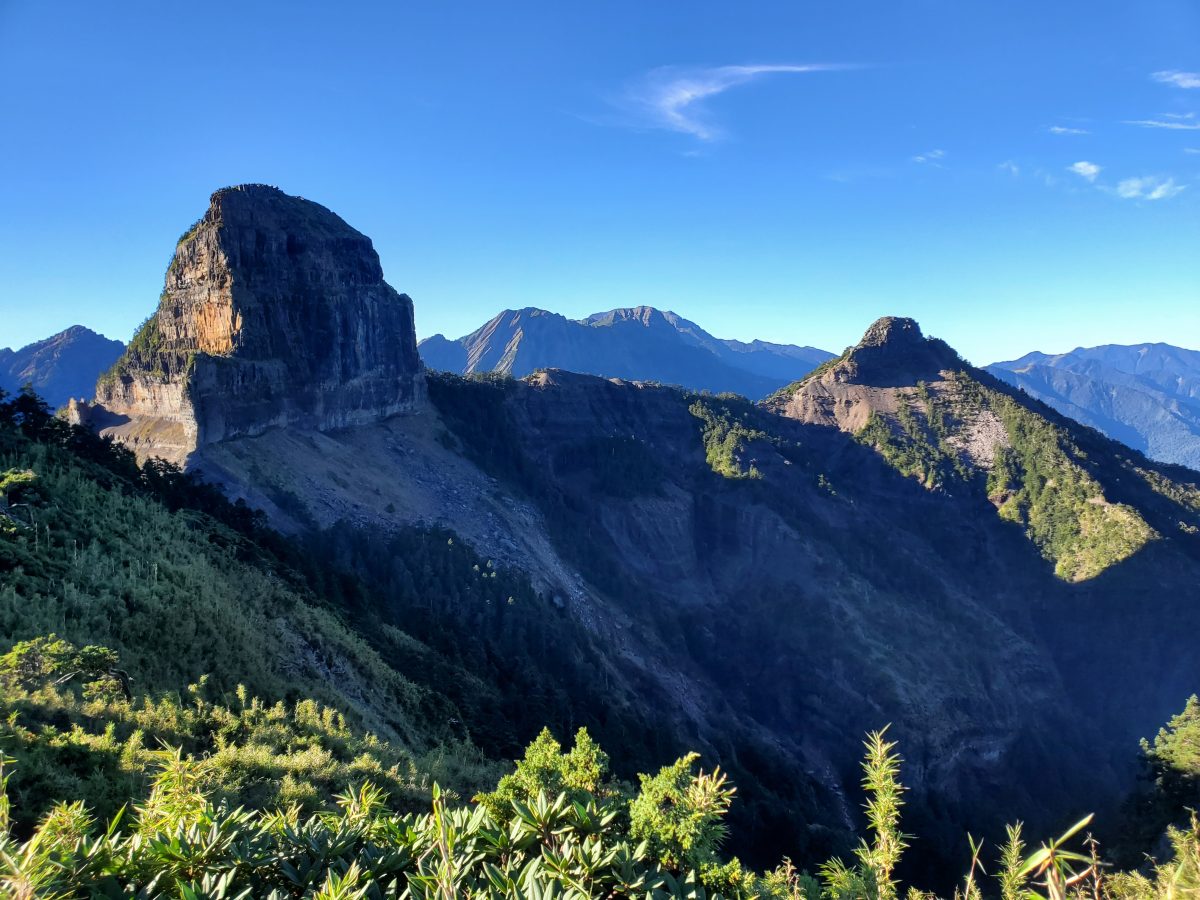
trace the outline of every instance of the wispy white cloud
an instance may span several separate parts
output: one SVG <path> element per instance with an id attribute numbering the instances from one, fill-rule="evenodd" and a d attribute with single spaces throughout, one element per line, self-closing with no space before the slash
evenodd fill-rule
<path id="1" fill-rule="evenodd" d="M 1162 115 L 1171 119 L 1186 120 L 1196 119 L 1196 112 L 1178 113 L 1169 112 Z"/>
<path id="2" fill-rule="evenodd" d="M 1102 170 L 1101 166 L 1088 161 L 1079 161 L 1066 168 L 1071 172 L 1081 177 L 1093 183 Z"/>
<path id="3" fill-rule="evenodd" d="M 1048 128 L 1049 133 L 1060 135 L 1083 135 L 1090 134 L 1089 130 L 1071 127 L 1055 125 Z"/>
<path id="4" fill-rule="evenodd" d="M 849 69 L 853 66 L 826 64 L 774 64 L 770 65 L 734 65 L 704 68 L 663 67 L 653 70 L 629 88 L 615 103 L 634 116 L 637 124 L 681 132 L 703 141 L 714 141 L 724 134 L 711 120 L 704 106 L 705 101 L 730 89 L 770 75 L 808 73 Z"/>
<path id="5" fill-rule="evenodd" d="M 946 154 L 944 150 L 940 149 L 935 149 L 912 157 L 911 160 L 916 163 L 926 163 L 937 164 L 945 158 Z"/>
<path id="6" fill-rule="evenodd" d="M 1123 179 L 1116 185 L 1116 194 L 1120 197 L 1126 199 L 1136 199 L 1155 200 L 1168 199 L 1175 196 L 1184 190 L 1186 186 L 1178 184 L 1174 178 L 1165 178 L 1153 176 L 1145 176 Z"/>
<path id="7" fill-rule="evenodd" d="M 1200 148 L 1195 148 L 1189 147 L 1184 149 L 1184 153 L 1189 154 L 1200 154 Z"/>
<path id="8" fill-rule="evenodd" d="M 1189 121 L 1185 116 L 1184 120 L 1179 118 L 1163 119 L 1133 120 L 1125 120 L 1125 124 L 1148 128 L 1156 128 L 1174 130 L 1200 130 L 1200 122 Z"/>
<path id="9" fill-rule="evenodd" d="M 1006 172 L 1015 177 L 1020 175 L 1020 168 L 1013 160 L 1006 160 L 998 165 L 999 169 Z"/>
<path id="10" fill-rule="evenodd" d="M 1186 89 L 1200 89 L 1200 73 L 1188 72 L 1177 70 L 1165 70 L 1152 73 L 1151 78 L 1158 82 Z"/>

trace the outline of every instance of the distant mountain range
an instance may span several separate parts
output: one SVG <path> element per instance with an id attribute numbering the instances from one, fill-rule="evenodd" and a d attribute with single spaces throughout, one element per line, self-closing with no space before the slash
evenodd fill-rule
<path id="1" fill-rule="evenodd" d="M 1018 387 L 1062 413 L 1160 461 L 1181 464 L 1200 471 L 1200 353 L 1161 343 L 1129 345 L 1109 345 L 1075 350 L 1056 355 L 1034 352 L 1015 360 L 986 367 L 993 375 Z"/>
<path id="2" fill-rule="evenodd" d="M 426 367 L 462 374 L 496 372 L 521 377 L 549 367 L 589 374 L 679 385 L 692 389 L 735 393 L 757 400 L 796 380 L 833 357 L 832 353 L 808 346 L 719 339 L 675 313 L 645 306 L 611 310 L 576 321 L 542 309 L 505 310 L 473 333 L 453 341 L 437 334 L 418 343 Z M 1158 460 L 1200 470 L 1200 352 L 1160 343 L 1081 348 L 1055 355 L 1038 352 L 987 366 L 987 371 L 1064 414 Z M 29 382 L 55 408 L 74 397 L 92 397 L 97 377 L 117 360 L 125 346 L 79 325 L 18 350 L 0 348 L 0 388 L 12 392 Z"/>
<path id="3" fill-rule="evenodd" d="M 497 372 L 522 377 L 542 368 L 560 368 L 579 373 L 679 385 L 696 390 L 737 393 L 756 400 L 799 378 L 834 355 L 815 347 L 719 339 L 674 313 L 644 306 L 601 312 L 576 321 L 542 309 L 505 310 L 471 334 L 453 341 L 439 334 L 421 341 L 418 349 L 427 367 L 462 374 Z"/>
<path id="4" fill-rule="evenodd" d="M 65 405 L 70 398 L 89 398 L 93 396 L 98 375 L 109 368 L 124 351 L 124 343 L 111 340 L 85 327 L 77 325 L 48 338 L 15 350 L 0 347 L 0 389 L 15 392 L 28 382 L 54 408 Z"/>

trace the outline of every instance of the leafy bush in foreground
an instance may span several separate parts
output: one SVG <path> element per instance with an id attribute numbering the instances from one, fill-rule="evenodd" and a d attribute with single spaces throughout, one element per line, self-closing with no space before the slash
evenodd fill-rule
<path id="1" fill-rule="evenodd" d="M 97 815 L 108 819 L 133 797 L 142 796 L 162 763 L 164 747 L 204 760 L 201 787 L 213 801 L 259 808 L 295 806 L 304 814 L 328 807 L 339 793 L 368 780 L 389 794 L 394 811 L 426 809 L 434 780 L 465 793 L 496 777 L 500 768 L 468 744 L 451 742 L 421 755 L 353 727 L 341 712 L 312 700 L 266 703 L 239 686 L 232 696 L 214 700 L 205 678 L 182 694 L 162 693 L 129 697 L 116 652 L 104 647 L 79 648 L 53 635 L 17 643 L 0 661 L 0 750 L 18 763 L 7 790 L 15 804 L 10 823 L 17 834 L 28 835 L 61 797 L 81 800 Z"/>
<path id="2" fill-rule="evenodd" d="M 207 761 L 166 753 L 146 799 L 101 829 L 82 802 L 62 802 L 49 811 L 28 841 L 11 835 L 8 795 L 0 789 L 0 889 L 9 897 L 252 898 L 512 898 L 782 898 L 794 900 L 894 900 L 902 891 L 893 874 L 908 839 L 899 829 L 904 788 L 898 779 L 900 760 L 881 732 L 869 736 L 864 770 L 870 840 L 862 841 L 853 864 L 833 859 L 811 877 L 788 862 L 761 876 L 718 858 L 723 818 L 733 792 L 719 773 L 697 772 L 693 755 L 642 779 L 636 795 L 608 780 L 604 753 L 581 732 L 573 749 L 565 754 L 548 733 L 538 737 L 512 775 L 473 806 L 452 806 L 435 785 L 428 813 L 399 815 L 389 810 L 383 790 L 367 782 L 338 796 L 335 809 L 305 816 L 296 805 L 274 812 L 232 809 L 205 794 Z M 1080 839 L 1090 817 L 1028 855 L 1018 825 L 1011 828 L 992 883 L 1003 900 L 1163 900 L 1196 896 L 1200 889 L 1200 825 L 1170 832 L 1175 859 L 1144 872 L 1107 874 L 1092 838 Z M 968 839 L 973 859 L 955 900 L 982 900 L 986 885 L 982 845 Z M 907 900 L 932 897 L 909 887 Z"/>

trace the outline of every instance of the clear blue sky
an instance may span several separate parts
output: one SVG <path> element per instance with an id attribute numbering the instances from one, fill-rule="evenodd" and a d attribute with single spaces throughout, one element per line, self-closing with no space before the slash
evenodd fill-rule
<path id="1" fill-rule="evenodd" d="M 77 322 L 124 340 L 154 307 L 175 238 L 202 213 L 212 190 L 230 183 L 265 181 L 326 204 L 375 240 L 389 282 L 415 299 L 419 335 L 466 333 L 504 307 L 541 306 L 572 315 L 640 303 L 675 309 L 721 337 L 760 338 L 842 349 L 880 314 L 912 315 L 977 363 L 1095 343 L 1159 340 L 1200 348 L 1200 9 L 1192 0 L 1118 2 L 645 2 L 208 3 L 0 1 L 0 346 L 18 346 Z"/>

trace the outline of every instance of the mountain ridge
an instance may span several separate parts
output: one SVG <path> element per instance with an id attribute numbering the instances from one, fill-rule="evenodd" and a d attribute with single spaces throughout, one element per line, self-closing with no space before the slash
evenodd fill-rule
<path id="1" fill-rule="evenodd" d="M 96 375 L 111 365 L 126 348 L 122 342 L 110 339 L 82 325 L 74 325 L 56 334 L 17 349 L 0 348 L 0 387 L 12 394 L 28 383 L 54 408 L 64 406 L 70 399 L 92 397 Z"/>
<path id="2" fill-rule="evenodd" d="M 1060 412 L 1158 460 L 1200 470 L 1200 391 L 1196 381 L 1200 368 L 1200 353 L 1163 342 L 1147 342 L 1133 345 L 1108 344 L 1057 353 L 1033 351 L 1013 360 L 989 364 L 983 368 Z M 93 383 L 125 348 L 119 341 L 110 341 L 81 325 L 15 351 L 0 347 L 0 386 L 12 393 L 28 381 L 56 408 L 93 393 Z M 749 342 L 714 338 L 680 315 L 667 310 L 659 314 L 694 345 L 712 351 L 717 361 L 699 377 L 693 370 L 691 387 L 717 391 L 728 389 L 752 396 L 770 386 L 766 397 L 795 383 L 796 370 L 808 368 L 823 351 L 755 339 Z M 463 373 L 486 370 L 511 373 L 522 349 L 520 342 L 504 341 L 506 355 L 486 357 L 487 341 L 495 337 L 496 328 L 485 327 L 455 342 L 436 334 L 420 341 L 420 354 L 430 358 L 431 367 Z M 660 313 L 653 307 L 620 308 L 574 320 L 534 307 L 504 311 L 487 324 L 494 326 L 506 317 L 533 316 L 557 318 L 573 324 L 603 327 L 615 320 L 644 320 L 647 312 Z M 653 378 L 644 357 L 655 355 L 653 350 L 626 364 L 615 377 L 680 383 L 683 378 Z M 99 353 L 74 345 L 81 334 L 100 342 Z M 722 376 L 721 362 L 727 361 L 740 370 L 730 378 Z M 464 346 L 474 336 L 482 339 L 473 359 Z M 1167 361 L 1150 367 L 1136 364 L 1148 356 Z M 552 358 L 536 368 L 559 367 Z M 758 376 L 779 382 L 772 386 Z"/>
<path id="3" fill-rule="evenodd" d="M 728 391 L 756 398 L 767 394 L 833 355 L 817 348 L 719 339 L 679 314 L 647 306 L 617 308 L 574 319 L 534 307 L 502 311 L 474 332 L 452 341 L 439 334 L 422 340 L 418 347 L 428 367 L 462 374 L 497 372 L 521 377 L 541 368 L 560 368 L 587 374 L 669 383 L 716 392 Z"/>
<path id="4" fill-rule="evenodd" d="M 1105 345 L 1077 348 L 1062 354 L 1029 353 L 1017 359 L 988 365 L 987 370 L 997 377 L 1026 391 L 1063 413 L 1160 460 L 1200 470 L 1200 353 L 1161 342 L 1127 345 Z"/>

